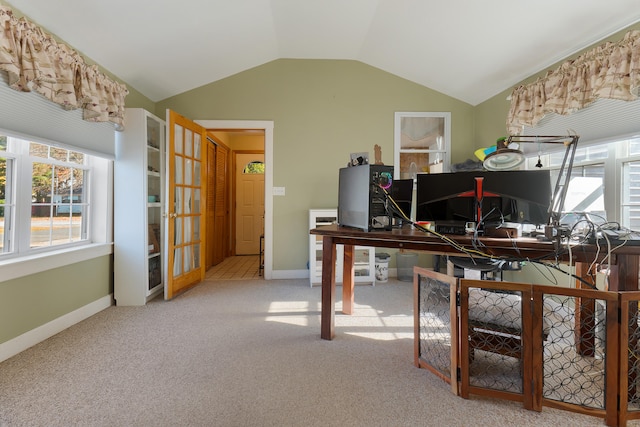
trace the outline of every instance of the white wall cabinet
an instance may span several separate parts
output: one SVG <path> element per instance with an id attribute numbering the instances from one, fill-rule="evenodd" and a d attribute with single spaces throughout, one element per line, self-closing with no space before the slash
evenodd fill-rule
<path id="1" fill-rule="evenodd" d="M 371 247 L 356 246 L 354 249 L 354 259 L 355 283 L 370 283 L 375 286 L 375 248 Z M 321 283 L 322 275 L 322 236 L 310 235 L 309 250 L 309 266 L 310 286 Z M 314 209 L 309 211 L 309 230 L 324 225 L 328 225 L 337 223 L 337 209 Z M 342 282 L 344 245 L 336 245 L 336 283 Z"/>
<path id="2" fill-rule="evenodd" d="M 125 131 L 116 133 L 116 158 L 114 166 L 114 297 L 117 305 L 143 305 L 164 290 L 165 250 L 163 243 L 164 234 L 165 172 L 165 122 L 147 111 L 137 108 L 126 108 Z"/>

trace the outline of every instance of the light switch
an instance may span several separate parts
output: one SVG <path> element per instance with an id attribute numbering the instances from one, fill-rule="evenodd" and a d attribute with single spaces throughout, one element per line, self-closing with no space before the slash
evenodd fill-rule
<path id="1" fill-rule="evenodd" d="M 273 187 L 273 195 L 276 196 L 285 196 L 285 187 Z"/>

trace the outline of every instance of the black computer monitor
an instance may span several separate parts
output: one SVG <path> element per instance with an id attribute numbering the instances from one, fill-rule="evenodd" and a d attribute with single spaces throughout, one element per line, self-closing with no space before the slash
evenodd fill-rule
<path id="1" fill-rule="evenodd" d="M 417 179 L 416 208 L 416 221 L 449 222 L 453 221 L 482 223 L 484 225 L 506 222 L 525 223 L 539 225 L 548 223 L 548 212 L 552 196 L 550 170 L 537 170 L 533 171 L 473 171 L 433 174 L 418 174 Z"/>
<path id="2" fill-rule="evenodd" d="M 406 216 L 407 218 L 411 218 L 411 214 L 413 195 L 413 187 L 414 183 L 413 179 L 393 179 L 390 191 L 391 197 Z M 403 220 L 405 219 L 397 213 L 393 212 L 393 217 Z"/>

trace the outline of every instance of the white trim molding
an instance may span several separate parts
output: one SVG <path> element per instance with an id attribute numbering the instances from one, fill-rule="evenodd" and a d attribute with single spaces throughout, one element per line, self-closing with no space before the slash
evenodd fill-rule
<path id="1" fill-rule="evenodd" d="M 15 338 L 0 344 L 0 362 L 4 361 L 37 344 L 86 319 L 111 306 L 114 304 L 113 295 L 110 294 L 69 313 L 31 330 Z"/>
<path id="2" fill-rule="evenodd" d="M 272 279 L 309 279 L 309 270 L 273 270 L 272 273 Z"/>
<path id="3" fill-rule="evenodd" d="M 111 254 L 113 251 L 112 243 L 95 243 L 97 244 L 80 245 L 56 251 L 48 251 L 26 256 L 6 259 L 0 262 L 0 282 L 11 280 L 76 263 L 81 262 Z"/>
<path id="4" fill-rule="evenodd" d="M 267 280 L 274 278 L 272 273 L 273 265 L 273 159 L 273 137 L 274 121 L 244 120 L 195 120 L 193 121 L 207 129 L 263 129 L 265 133 L 265 146 L 264 150 L 265 162 L 265 207 L 264 232 L 265 236 L 264 267 L 264 278 Z"/>

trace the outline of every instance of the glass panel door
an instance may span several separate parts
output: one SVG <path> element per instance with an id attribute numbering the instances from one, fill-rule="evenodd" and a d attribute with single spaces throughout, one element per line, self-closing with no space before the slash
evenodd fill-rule
<path id="1" fill-rule="evenodd" d="M 205 222 L 201 220 L 204 213 L 204 206 L 199 199 L 203 189 L 203 185 L 206 181 L 201 175 L 204 170 L 201 163 L 205 153 L 202 152 L 204 128 L 172 111 L 168 111 L 167 123 L 170 135 L 168 152 L 169 178 L 169 223 L 169 268 L 170 276 L 165 294 L 168 300 L 181 291 L 201 281 L 204 276 L 204 268 L 201 263 L 204 246 L 201 227 Z"/>

